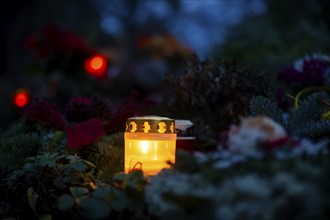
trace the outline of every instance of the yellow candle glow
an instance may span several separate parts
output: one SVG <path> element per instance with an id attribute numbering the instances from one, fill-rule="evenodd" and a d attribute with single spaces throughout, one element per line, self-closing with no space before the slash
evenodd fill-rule
<path id="1" fill-rule="evenodd" d="M 137 117 L 129 118 L 127 122 L 125 136 L 125 173 L 128 173 L 134 170 L 142 170 L 145 175 L 154 175 L 164 168 L 169 168 L 168 161 L 175 163 L 176 143 L 176 135 L 174 125 L 174 120 L 168 118 L 155 116 L 146 116 L 144 117 Z"/>

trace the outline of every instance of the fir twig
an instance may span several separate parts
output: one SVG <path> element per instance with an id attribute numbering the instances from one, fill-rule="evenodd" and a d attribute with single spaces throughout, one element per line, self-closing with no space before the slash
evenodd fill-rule
<path id="1" fill-rule="evenodd" d="M 267 98 L 260 96 L 259 96 L 252 98 L 250 101 L 250 110 L 252 115 L 265 115 L 273 119 L 282 125 L 285 126 L 285 122 L 283 118 L 283 113 L 276 103 Z"/>
<path id="2" fill-rule="evenodd" d="M 300 123 L 294 130 L 294 134 L 301 136 L 306 136 L 310 137 L 315 138 L 321 137 L 330 133 L 330 121 L 328 120 L 322 120 L 324 119 L 317 121 L 309 121 Z"/>
<path id="3" fill-rule="evenodd" d="M 321 100 L 329 100 L 329 96 L 324 92 L 315 92 L 308 96 L 305 100 L 301 101 L 298 109 L 292 109 L 289 113 L 289 117 L 290 119 L 287 128 L 291 131 L 293 131 L 297 129 L 297 125 L 301 123 L 302 122 L 311 121 L 309 122 L 321 120 L 320 119 L 322 115 L 325 111 L 326 110 L 324 105 L 321 105 Z"/>
<path id="4" fill-rule="evenodd" d="M 323 104 L 329 102 L 330 98 L 327 93 L 323 92 L 315 92 L 308 96 L 305 100 L 301 101 L 298 109 L 294 108 L 289 111 L 288 114 L 287 121 L 284 121 L 283 114 L 282 110 L 278 107 L 276 103 L 272 101 L 267 98 L 259 96 L 253 98 L 250 102 L 250 110 L 252 115 L 265 115 L 273 119 L 283 125 L 286 129 L 288 133 L 294 134 L 299 136 L 303 136 L 313 138 L 321 137 L 330 133 L 330 121 L 322 119 L 322 115 L 327 111 L 327 105 Z"/>
<path id="5" fill-rule="evenodd" d="M 2 140 L 1 144 L 0 153 L 0 169 L 5 170 L 10 170 L 18 167 L 24 164 L 25 159 L 36 154 L 40 145 L 40 141 L 38 135 L 34 133 L 30 133 L 32 134 L 22 134 L 11 137 L 6 138 Z"/>
<path id="6" fill-rule="evenodd" d="M 110 181 L 113 175 L 118 172 L 122 171 L 124 166 L 124 149 L 123 134 L 119 132 L 120 133 L 115 133 L 109 136 L 105 136 L 98 142 L 94 144 L 85 147 L 81 152 L 82 157 L 87 160 L 94 164 L 97 168 L 97 175 L 100 180 L 104 182 Z"/>

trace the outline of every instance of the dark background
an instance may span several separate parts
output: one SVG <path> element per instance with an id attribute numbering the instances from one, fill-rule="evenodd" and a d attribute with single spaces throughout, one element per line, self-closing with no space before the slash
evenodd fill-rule
<path id="1" fill-rule="evenodd" d="M 309 53 L 323 53 L 329 55 L 330 43 L 330 4 L 328 0 L 311 1 L 307 0 L 280 1 L 276 0 L 237 0 L 233 1 L 219 0 L 198 1 L 170 0 L 121 1 L 113 0 L 65 0 L 57 1 L 29 0 L 21 1 L 16 0 L 6 2 L 5 6 L 1 7 L 1 35 L 0 45 L 1 49 L 0 82 L 0 127 L 5 128 L 18 118 L 20 110 L 12 102 L 13 96 L 18 88 L 27 88 L 33 96 L 49 99 L 60 106 L 74 96 L 84 96 L 97 92 L 120 99 L 127 96 L 133 90 L 139 90 L 147 93 L 153 90 L 166 71 L 180 72 L 182 64 L 171 62 L 176 58 L 163 56 L 159 59 L 141 52 L 135 44 L 143 36 L 172 34 L 179 43 L 190 49 L 203 59 L 208 58 L 218 64 L 224 59 L 230 58 L 266 71 L 276 86 L 276 76 L 280 68 Z M 99 81 L 86 77 L 86 72 L 82 67 L 82 61 L 71 64 L 77 66 L 75 74 L 65 69 L 61 69 L 59 63 L 50 69 L 43 69 L 44 62 L 36 57 L 34 51 L 26 46 L 27 37 L 49 24 L 55 24 L 65 32 L 69 31 L 84 39 L 89 47 L 100 53 L 106 54 L 110 61 L 115 50 L 115 65 L 109 65 L 110 77 L 103 81 Z M 56 90 L 52 96 L 46 96 L 44 91 L 55 84 Z"/>

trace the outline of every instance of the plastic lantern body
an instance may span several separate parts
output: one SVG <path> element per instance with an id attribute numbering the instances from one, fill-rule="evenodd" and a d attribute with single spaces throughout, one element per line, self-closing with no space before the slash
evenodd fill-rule
<path id="1" fill-rule="evenodd" d="M 169 168 L 169 163 L 167 162 L 175 163 L 176 148 L 176 144 L 175 121 L 166 117 L 152 116 L 146 116 L 142 117 L 133 117 L 128 119 L 126 124 L 125 141 L 125 174 L 135 170 L 142 170 L 145 175 L 155 175 L 164 168 Z"/>
<path id="2" fill-rule="evenodd" d="M 193 152 L 194 150 L 195 141 L 196 139 L 193 134 L 193 123 L 189 120 L 175 120 L 176 130 L 177 136 L 176 147 L 177 149 L 181 149 L 186 151 Z"/>

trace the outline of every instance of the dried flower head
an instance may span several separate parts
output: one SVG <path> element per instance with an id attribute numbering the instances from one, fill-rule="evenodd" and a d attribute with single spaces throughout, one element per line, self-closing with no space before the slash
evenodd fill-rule
<path id="1" fill-rule="evenodd" d="M 195 54 L 189 60 L 187 60 L 185 73 L 181 75 L 167 75 L 165 80 L 166 86 L 169 90 L 164 102 L 175 117 L 182 116 L 189 114 L 204 121 L 205 127 L 213 127 L 213 130 L 223 130 L 228 128 L 233 122 L 237 122 L 240 116 L 249 114 L 249 102 L 252 97 L 259 95 L 269 97 L 271 93 L 271 87 L 266 79 L 265 74 L 237 64 L 234 62 L 224 61 L 222 66 L 215 65 L 208 60 L 201 62 Z"/>

